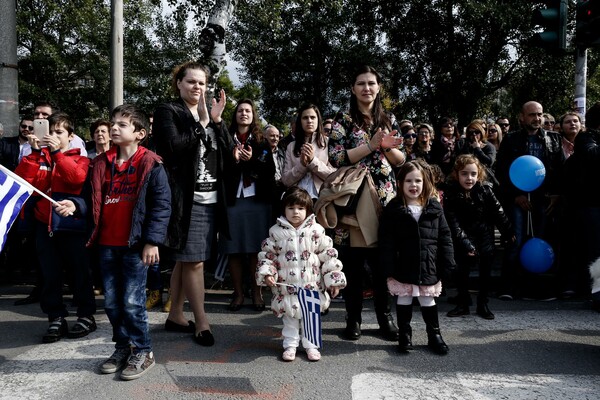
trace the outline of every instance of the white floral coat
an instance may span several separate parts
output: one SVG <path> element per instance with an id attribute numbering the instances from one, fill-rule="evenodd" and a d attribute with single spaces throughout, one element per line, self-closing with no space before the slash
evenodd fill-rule
<path id="1" fill-rule="evenodd" d="M 314 290 L 319 289 L 322 311 L 326 310 L 330 303 L 330 297 L 326 289 L 332 287 L 344 288 L 346 284 L 346 277 L 342 271 L 342 265 L 338 258 L 337 250 L 333 248 L 332 239 L 326 235 L 323 227 L 318 223 L 312 213 L 297 230 L 283 217 L 278 218 L 277 223 L 269 229 L 269 237 L 262 242 L 262 250 L 258 256 L 258 264 L 256 274 L 257 285 L 265 285 L 265 276 L 272 275 L 277 283 L 300 286 L 304 288 Z M 285 314 L 297 319 L 302 318 L 299 302 L 293 288 L 279 285 L 272 288 L 273 295 L 271 309 L 276 316 L 281 317 Z"/>

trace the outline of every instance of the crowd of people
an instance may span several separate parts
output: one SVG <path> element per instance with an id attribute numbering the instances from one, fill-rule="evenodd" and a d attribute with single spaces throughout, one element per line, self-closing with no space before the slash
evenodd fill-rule
<path id="1" fill-rule="evenodd" d="M 325 119 L 316 104 L 304 104 L 298 109 L 286 139 L 274 125 L 262 126 L 253 100 L 238 100 L 231 121 L 222 120 L 227 94 L 222 90 L 208 104 L 205 97 L 210 74 L 204 65 L 189 61 L 175 68 L 172 78 L 173 101 L 159 105 L 149 117 L 135 105 L 121 105 L 112 110 L 110 120 L 98 120 L 90 126 L 91 142 L 86 145 L 74 132 L 73 120 L 49 102 L 36 103 L 33 114 L 21 118 L 19 135 L 0 139 L 0 163 L 52 198 L 52 203 L 34 193 L 9 234 L 4 254 L 7 264 L 32 255 L 22 247 L 25 242 L 36 248 L 36 284 L 30 295 L 15 304 L 39 302 L 50 323 L 41 340 L 46 343 L 85 336 L 96 331 L 94 289 L 103 289 L 104 309 L 113 328 L 114 353 L 103 362 L 99 370 L 129 380 L 139 378 L 155 364 L 148 327 L 147 304 L 161 298 L 160 267 L 171 267 L 166 331 L 190 333 L 197 344 L 210 347 L 216 343 L 205 307 L 205 264 L 225 254 L 234 290 L 228 308 L 232 313 L 241 309 L 249 292 L 254 310 L 265 311 L 265 286 L 272 288 L 271 311 L 283 320 L 283 361 L 293 361 L 300 343 L 312 362 L 322 358 L 317 345 L 306 338 L 293 286 L 319 291 L 323 313 L 332 299 L 342 293 L 346 313 L 345 340 L 360 340 L 365 286 L 371 288 L 380 335 L 386 340 L 396 341 L 401 352 L 412 350 L 411 321 L 414 301 L 420 305 L 431 350 L 445 355 L 450 349 L 442 338 L 436 300 L 450 283 L 459 290 L 448 318 L 470 315 L 470 272 L 479 269 L 476 315 L 488 320 L 496 318 L 487 303 L 492 293 L 491 272 L 496 256 L 496 232 L 500 232 L 504 253 L 498 297 L 504 300 L 519 298 L 551 299 L 590 295 L 589 265 L 600 257 L 600 202 L 587 189 L 598 181 L 600 102 L 588 109 L 585 128 L 579 115 L 569 111 L 556 120 L 536 101 L 524 103 L 513 131 L 508 117 L 472 120 L 462 131 L 452 117 L 442 117 L 434 123 L 400 120 L 382 107 L 382 76 L 371 66 L 362 66 L 351 76 L 349 109 Z M 547 274 L 532 274 L 520 265 L 519 248 L 532 236 L 550 242 L 556 254 L 555 267 Z M 510 166 L 521 155 L 534 155 L 545 165 L 545 181 L 532 192 L 523 192 L 511 181 Z M 72 288 L 78 319 L 70 326 L 62 292 L 65 282 Z M 34 119 L 48 119 L 49 131 L 40 138 L 33 134 Z M 194 316 L 189 321 L 183 312 L 186 299 Z M 392 298 L 395 303 L 397 326 L 392 311 Z"/>

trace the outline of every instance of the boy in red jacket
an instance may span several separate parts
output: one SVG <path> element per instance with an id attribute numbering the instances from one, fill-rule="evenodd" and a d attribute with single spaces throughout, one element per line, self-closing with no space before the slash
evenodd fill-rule
<path id="1" fill-rule="evenodd" d="M 84 208 L 74 215 L 61 216 L 49 201 L 40 197 L 32 210 L 26 212 L 33 212 L 36 248 L 44 280 L 40 303 L 43 312 L 47 314 L 50 324 L 42 339 L 45 344 L 55 342 L 67 335 L 71 338 L 83 337 L 96 330 L 96 325 L 93 315 L 96 309 L 89 269 L 89 261 L 85 246 L 86 221 Z M 40 140 L 34 134 L 27 137 L 33 153 L 22 159 L 15 172 L 38 189 L 44 192 L 56 200 L 80 198 L 89 167 L 89 158 L 80 155 L 80 149 L 69 149 L 69 144 L 74 136 L 74 125 L 69 116 L 63 113 L 54 113 L 49 118 L 49 132 Z M 73 271 L 73 287 L 74 301 L 77 305 L 77 321 L 70 331 L 66 319 L 69 314 L 62 299 L 63 275 L 63 268 Z"/>

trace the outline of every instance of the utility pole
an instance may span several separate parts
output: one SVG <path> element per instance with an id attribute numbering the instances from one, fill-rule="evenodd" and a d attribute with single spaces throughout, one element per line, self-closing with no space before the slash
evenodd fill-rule
<path id="1" fill-rule="evenodd" d="M 19 113 L 18 90 L 17 46 L 16 25 L 16 4 L 15 0 L 0 0 L 0 121 L 4 126 L 5 136 L 16 136 L 18 133 Z"/>
<path id="2" fill-rule="evenodd" d="M 111 51 L 110 74 L 110 94 L 109 107 L 111 112 L 117 106 L 123 103 L 123 0 L 111 0 Z"/>
<path id="3" fill-rule="evenodd" d="M 579 113 L 582 123 L 585 124 L 586 102 L 586 88 L 587 66 L 587 48 L 580 46 L 576 46 L 575 54 L 576 52 L 575 86 L 575 94 L 574 105 L 575 111 Z"/>

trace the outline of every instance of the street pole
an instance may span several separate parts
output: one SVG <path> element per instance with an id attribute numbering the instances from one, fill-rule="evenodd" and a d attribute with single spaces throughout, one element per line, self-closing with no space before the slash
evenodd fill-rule
<path id="1" fill-rule="evenodd" d="M 575 86 L 575 94 L 574 105 L 575 111 L 579 113 L 582 124 L 585 124 L 586 100 L 586 88 L 587 66 L 587 49 L 582 46 L 576 46 L 576 53 Z"/>
<path id="2" fill-rule="evenodd" d="M 19 113 L 18 90 L 17 44 L 16 25 L 16 4 L 15 0 L 0 0 L 0 122 L 4 127 L 4 136 L 16 136 L 18 133 Z"/>
<path id="3" fill-rule="evenodd" d="M 110 75 L 110 94 L 109 107 L 111 112 L 117 106 L 123 104 L 123 0 L 111 0 L 111 52 Z"/>

